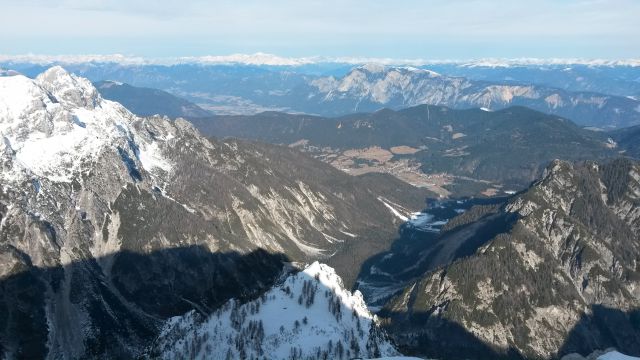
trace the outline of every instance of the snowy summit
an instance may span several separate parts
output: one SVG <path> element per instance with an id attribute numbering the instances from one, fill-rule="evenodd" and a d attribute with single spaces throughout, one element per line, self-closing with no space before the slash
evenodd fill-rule
<path id="1" fill-rule="evenodd" d="M 376 317 L 367 308 L 359 291 L 352 293 L 344 288 L 341 279 L 330 266 L 315 262 L 299 273 L 290 276 L 280 284 L 253 301 L 243 304 L 232 300 L 205 319 L 193 311 L 183 316 L 170 319 L 166 324 L 152 355 L 168 359 L 231 359 L 248 358 L 289 359 L 332 359 L 375 358 L 399 355 L 376 323 Z"/>
<path id="2" fill-rule="evenodd" d="M 0 134 L 4 140 L 0 147 L 0 155 L 3 160 L 3 179 L 15 181 L 33 176 L 57 182 L 70 182 L 78 175 L 89 171 L 105 150 L 129 151 L 148 172 L 158 168 L 168 172 L 172 167 L 156 151 L 155 145 L 151 139 L 140 135 L 132 128 L 132 122 L 137 118 L 120 104 L 103 99 L 93 85 L 86 79 L 74 76 L 58 66 L 54 66 L 34 79 L 21 75 L 0 77 Z"/>

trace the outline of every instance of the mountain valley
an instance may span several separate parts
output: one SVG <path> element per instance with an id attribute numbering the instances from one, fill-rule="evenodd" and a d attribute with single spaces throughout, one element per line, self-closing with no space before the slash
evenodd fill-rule
<path id="1" fill-rule="evenodd" d="M 0 357 L 66 359 L 92 358 L 305 359 L 399 358 L 403 355 L 442 359 L 607 359 L 626 354 L 640 356 L 640 257 L 640 167 L 637 150 L 638 126 L 604 131 L 583 128 L 567 118 L 522 107 L 457 109 L 433 104 L 389 109 L 331 117 L 275 112 L 246 115 L 215 115 L 169 93 L 107 81 L 93 83 L 56 65 L 31 78 L 10 70 L 0 74 L 0 165 Z M 391 73 L 397 68 L 364 66 L 355 69 Z M 627 123 L 608 118 L 609 129 L 635 121 L 624 114 Z M 260 76 L 276 76 L 270 70 L 261 69 Z M 106 97 L 126 102 L 130 109 Z M 293 74 L 287 83 L 301 80 Z M 441 76 L 420 70 L 429 77 Z"/>
<path id="2" fill-rule="evenodd" d="M 264 113 L 252 116 L 218 116 L 211 118 L 192 119 L 193 124 L 206 134 L 222 137 L 234 137 L 254 139 L 298 148 L 350 174 L 357 175 L 365 173 L 389 173 L 410 184 L 426 188 L 442 197 L 483 196 L 502 195 L 523 189 L 540 175 L 549 161 L 558 158 L 572 161 L 615 157 L 622 149 L 605 133 L 582 129 L 568 120 L 541 113 L 522 107 L 514 107 L 494 112 L 477 109 L 455 110 L 444 107 L 423 105 L 398 111 L 388 110 L 357 114 L 336 118 L 327 118 L 277 113 Z"/>

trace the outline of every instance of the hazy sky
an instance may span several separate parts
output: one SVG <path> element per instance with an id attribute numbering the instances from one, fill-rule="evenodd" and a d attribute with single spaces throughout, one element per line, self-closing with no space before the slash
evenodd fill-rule
<path id="1" fill-rule="evenodd" d="M 122 54 L 154 57 L 266 52 L 286 56 L 354 56 L 437 59 L 465 59 L 485 57 L 553 57 L 640 58 L 640 0 L 533 0 L 529 1 L 505 0 L 396 0 L 392 1 L 372 0 L 213 0 L 0 0 L 0 54 Z"/>

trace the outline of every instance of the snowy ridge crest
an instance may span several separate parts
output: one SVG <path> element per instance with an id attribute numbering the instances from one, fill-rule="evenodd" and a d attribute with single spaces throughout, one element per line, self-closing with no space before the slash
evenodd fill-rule
<path id="1" fill-rule="evenodd" d="M 315 262 L 302 271 L 290 276 L 257 299 L 243 304 L 232 299 L 212 314 L 205 318 L 193 311 L 185 315 L 168 320 L 152 352 L 150 357 L 197 359 L 221 359 L 256 358 L 281 359 L 347 359 L 357 357 L 369 358 L 399 355 L 377 325 L 375 316 L 368 309 L 359 291 L 351 292 L 343 288 L 342 281 L 332 267 Z"/>

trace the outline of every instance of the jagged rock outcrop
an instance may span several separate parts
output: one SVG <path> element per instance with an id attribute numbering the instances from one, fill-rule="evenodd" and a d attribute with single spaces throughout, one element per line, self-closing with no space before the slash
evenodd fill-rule
<path id="1" fill-rule="evenodd" d="M 579 166 L 557 160 L 548 167 L 543 177 L 527 190 L 511 198 L 498 210 L 483 216 L 502 217 L 509 226 L 477 246 L 475 253 L 428 272 L 388 303 L 383 311 L 389 329 L 402 348 L 423 355 L 437 354 L 451 359 L 467 357 L 488 358 L 502 357 L 555 358 L 575 352 L 587 355 L 595 350 L 614 347 L 625 353 L 640 355 L 640 329 L 638 325 L 640 301 L 640 267 L 640 164 L 627 158 L 599 164 L 590 161 Z M 449 232 L 463 234 L 468 225 L 449 228 Z M 476 234 L 466 234 L 467 242 L 472 243 Z"/>
<path id="2" fill-rule="evenodd" d="M 556 88 L 529 83 L 495 82 L 472 80 L 467 78 L 446 76 L 427 70 L 408 67 L 388 67 L 371 64 L 354 68 L 347 74 L 340 78 L 329 77 L 313 79 L 305 88 L 297 90 L 299 94 L 302 90 L 307 95 L 304 106 L 311 112 L 326 115 L 341 115 L 354 112 L 374 111 L 384 107 L 395 109 L 422 104 L 439 105 L 460 109 L 478 107 L 494 110 L 516 105 L 526 106 L 536 110 L 568 118 L 582 125 L 598 126 L 606 128 L 630 126 L 640 122 L 639 102 L 632 98 L 587 92 L 572 92 Z"/>

